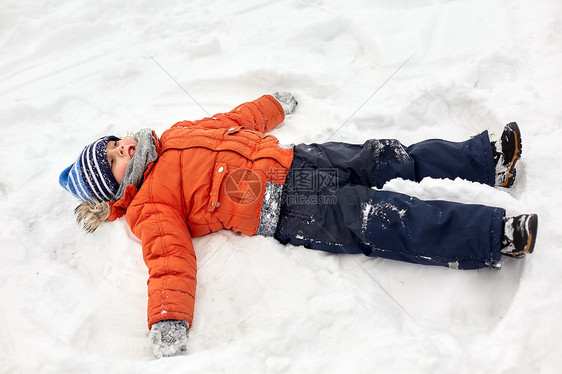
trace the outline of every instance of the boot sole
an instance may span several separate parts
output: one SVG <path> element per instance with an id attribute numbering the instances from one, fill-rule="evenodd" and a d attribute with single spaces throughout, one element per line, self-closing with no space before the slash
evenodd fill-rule
<path id="1" fill-rule="evenodd" d="M 506 172 L 506 176 L 504 182 L 500 185 L 503 187 L 510 187 L 513 185 L 515 177 L 515 172 L 514 168 L 521 155 L 522 151 L 521 142 L 521 137 L 519 128 L 516 122 L 510 122 L 507 126 L 513 133 L 515 137 L 515 151 L 513 156 L 507 168 Z"/>

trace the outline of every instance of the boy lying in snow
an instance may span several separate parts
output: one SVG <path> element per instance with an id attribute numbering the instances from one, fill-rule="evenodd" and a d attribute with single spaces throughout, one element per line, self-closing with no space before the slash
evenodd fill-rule
<path id="1" fill-rule="evenodd" d="M 512 187 L 515 176 L 515 165 L 521 154 L 521 136 L 516 122 L 506 125 L 499 140 L 490 142 L 486 131 L 466 141 L 457 143 L 440 140 L 428 140 L 406 147 L 395 140 L 368 140 L 362 146 L 335 142 L 281 147 L 274 136 L 263 134 L 282 122 L 298 105 L 290 93 L 275 93 L 241 105 L 230 112 L 191 122 L 187 121 L 176 123 L 159 138 L 149 129 L 143 129 L 130 138 L 104 137 L 85 147 L 76 161 L 61 173 L 60 184 L 84 203 L 75 208 L 78 219 L 87 231 L 93 232 L 103 220 L 114 220 L 125 214 L 131 230 L 142 242 L 144 260 L 149 270 L 148 289 L 148 325 L 155 355 L 159 357 L 181 354 L 187 350 L 186 331 L 192 323 L 196 285 L 196 260 L 191 238 L 207 234 L 224 228 L 250 235 L 272 236 L 281 242 L 336 253 L 357 254 L 460 269 L 501 268 L 500 255 L 520 257 L 533 251 L 537 229 L 537 216 L 533 214 L 507 218 L 503 208 L 439 201 L 426 201 L 394 192 L 376 190 L 395 177 L 418 181 L 426 177 L 453 179 L 457 177 L 494 186 Z"/>

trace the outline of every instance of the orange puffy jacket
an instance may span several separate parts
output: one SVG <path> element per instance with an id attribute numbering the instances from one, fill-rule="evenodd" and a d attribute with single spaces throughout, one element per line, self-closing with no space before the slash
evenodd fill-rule
<path id="1" fill-rule="evenodd" d="M 138 191 L 133 185 L 128 186 L 123 197 L 112 205 L 111 221 L 126 212 L 126 217 L 132 231 L 142 242 L 144 260 L 149 270 L 148 289 L 148 326 L 165 319 L 180 319 L 192 324 L 196 286 L 196 258 L 191 238 L 207 234 L 224 228 L 254 236 L 258 227 L 266 182 L 283 184 L 293 158 L 293 150 L 281 148 L 275 136 L 262 134 L 284 121 L 284 111 L 273 96 L 265 95 L 254 101 L 242 104 L 230 112 L 191 122 L 185 121 L 177 123 L 164 133 L 157 142 L 158 160 L 147 168 L 142 185 Z"/>

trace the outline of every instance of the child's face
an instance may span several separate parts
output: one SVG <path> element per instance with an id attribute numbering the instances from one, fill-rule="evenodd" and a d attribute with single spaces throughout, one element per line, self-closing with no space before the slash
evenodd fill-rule
<path id="1" fill-rule="evenodd" d="M 122 181 L 127 165 L 134 155 L 136 150 L 137 141 L 129 138 L 125 138 L 117 141 L 112 140 L 107 143 L 106 151 L 109 164 L 115 178 L 118 183 Z"/>

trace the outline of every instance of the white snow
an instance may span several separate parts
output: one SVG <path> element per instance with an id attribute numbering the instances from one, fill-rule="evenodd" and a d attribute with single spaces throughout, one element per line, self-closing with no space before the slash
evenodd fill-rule
<path id="1" fill-rule="evenodd" d="M 561 177 L 562 3 L 554 1 L 386 0 L 196 1 L 42 1 L 20 0 L 0 4 L 0 224 L 0 372 L 5 373 L 267 373 L 557 373 L 562 365 L 562 282 Z M 428 138 L 464 139 L 487 128 L 498 136 L 505 122 L 518 121 L 523 133 L 523 156 L 513 190 L 506 191 L 459 180 L 392 181 L 383 187 L 428 199 L 436 198 L 503 206 L 511 214 L 538 212 L 539 232 L 535 253 L 523 260 L 506 259 L 502 271 L 462 271 L 353 256 L 337 256 L 277 243 L 274 239 L 220 232 L 194 240 L 199 263 L 196 315 L 188 339 L 188 356 L 154 360 L 146 326 L 146 272 L 139 241 L 131 234 L 124 219 L 103 226 L 90 236 L 76 226 L 72 212 L 77 202 L 57 184 L 59 173 L 74 160 L 84 145 L 106 134 L 125 135 L 147 126 L 160 134 L 175 122 L 233 109 L 236 105 L 274 91 L 291 91 L 300 101 L 296 113 L 272 133 L 283 143 L 342 141 L 360 143 L 369 138 L 398 138 L 404 145 Z M 381 88 L 382 84 L 411 56 L 410 60 Z"/>

